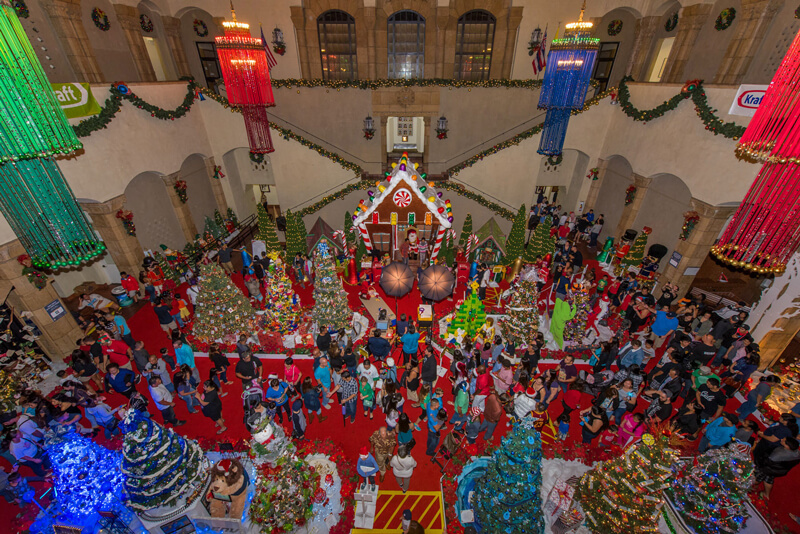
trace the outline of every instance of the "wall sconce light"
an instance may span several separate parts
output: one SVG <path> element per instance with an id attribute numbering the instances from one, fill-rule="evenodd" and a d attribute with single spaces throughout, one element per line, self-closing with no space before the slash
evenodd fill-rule
<path id="1" fill-rule="evenodd" d="M 529 42 L 529 56 L 533 56 L 536 51 L 541 44 L 542 40 L 542 30 L 538 27 L 531 33 L 531 38 Z"/>
<path id="2" fill-rule="evenodd" d="M 363 132 L 365 140 L 370 140 L 374 137 L 375 133 L 374 124 L 373 118 L 371 116 L 367 116 L 363 122 Z"/>
<path id="3" fill-rule="evenodd" d="M 408 140 L 408 136 L 404 135 L 403 137 L 402 135 L 402 140 L 403 142 L 407 142 Z"/>
<path id="4" fill-rule="evenodd" d="M 445 116 L 441 116 L 438 120 L 436 129 L 437 137 L 440 140 L 446 139 L 448 130 L 448 122 Z"/>
<path id="5" fill-rule="evenodd" d="M 284 40 L 283 32 L 276 26 L 272 32 L 272 39 L 273 51 L 278 54 L 282 56 L 286 53 L 286 44 Z"/>

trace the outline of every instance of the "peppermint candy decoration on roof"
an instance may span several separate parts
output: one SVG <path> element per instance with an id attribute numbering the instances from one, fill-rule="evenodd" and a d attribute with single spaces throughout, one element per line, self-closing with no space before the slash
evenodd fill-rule
<path id="1" fill-rule="evenodd" d="M 393 201 L 398 207 L 402 208 L 410 206 L 412 199 L 410 192 L 406 189 L 399 189 L 393 196 Z"/>

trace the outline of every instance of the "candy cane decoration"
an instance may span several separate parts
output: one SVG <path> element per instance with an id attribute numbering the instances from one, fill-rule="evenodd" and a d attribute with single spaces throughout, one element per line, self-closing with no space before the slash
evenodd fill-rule
<path id="1" fill-rule="evenodd" d="M 438 229 L 437 235 L 435 243 L 431 256 L 430 261 L 433 262 L 435 261 L 440 250 L 442 243 L 444 237 L 447 232 L 447 229 L 440 225 Z"/>
<path id="2" fill-rule="evenodd" d="M 343 230 L 337 230 L 332 233 L 335 240 L 338 237 L 342 244 L 343 248 L 347 249 L 347 245 L 345 233 Z"/>
<path id="3" fill-rule="evenodd" d="M 373 248 L 369 234 L 364 224 L 360 224 L 362 225 L 358 225 L 358 228 L 361 233 L 363 239 L 367 250 L 370 254 L 373 250 Z"/>
<path id="4" fill-rule="evenodd" d="M 471 254 L 473 247 L 477 245 L 478 239 L 477 235 L 473 233 L 472 233 L 467 240 L 466 247 L 466 256 L 468 260 Z"/>

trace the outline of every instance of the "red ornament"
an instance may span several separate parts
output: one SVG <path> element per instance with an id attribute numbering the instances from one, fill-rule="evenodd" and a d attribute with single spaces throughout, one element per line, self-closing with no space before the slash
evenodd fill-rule
<path id="1" fill-rule="evenodd" d="M 334 482 L 334 478 L 333 475 L 329 473 L 329 474 L 326 475 L 325 480 L 326 484 L 330 486 L 331 484 L 332 486 Z"/>
<path id="2" fill-rule="evenodd" d="M 251 37 L 248 24 L 237 22 L 232 11 L 233 22 L 223 21 L 224 36 L 214 38 L 230 105 L 241 107 L 247 131 L 250 151 L 257 154 L 270 153 L 274 151 L 270 134 L 269 121 L 266 108 L 275 105 L 265 47 L 260 39 Z"/>

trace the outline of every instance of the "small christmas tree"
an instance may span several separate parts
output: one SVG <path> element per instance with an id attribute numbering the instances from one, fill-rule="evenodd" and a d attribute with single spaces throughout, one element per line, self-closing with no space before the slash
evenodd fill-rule
<path id="1" fill-rule="evenodd" d="M 628 266 L 638 266 L 644 258 L 648 239 L 648 235 L 652 232 L 652 229 L 648 227 L 644 227 L 641 233 L 636 238 L 624 258 L 622 258 L 621 263 Z"/>
<path id="2" fill-rule="evenodd" d="M 272 272 L 267 285 L 266 322 L 264 326 L 266 330 L 277 331 L 282 334 L 295 331 L 297 325 L 297 317 L 300 311 L 299 300 L 292 288 L 292 283 L 285 271 L 285 263 L 276 261 L 278 257 L 277 253 L 272 252 L 271 258 L 276 267 Z"/>
<path id="3" fill-rule="evenodd" d="M 207 216 L 205 216 L 204 230 L 203 234 L 206 240 L 218 239 L 222 238 L 224 234 L 224 230 L 212 219 Z"/>
<path id="4" fill-rule="evenodd" d="M 257 208 L 258 228 L 257 239 L 263 241 L 266 246 L 266 250 L 268 254 L 281 252 L 281 246 L 277 236 L 276 227 L 273 219 L 266 211 L 262 204 L 258 204 Z"/>
<path id="5" fill-rule="evenodd" d="M 287 220 L 286 241 L 287 260 L 291 260 L 296 253 L 305 254 L 308 252 L 307 246 L 307 231 L 303 220 L 301 216 L 288 210 L 286 216 Z"/>
<path id="6" fill-rule="evenodd" d="M 455 257 L 455 246 L 454 231 L 448 230 L 443 239 L 442 244 L 437 259 L 440 263 L 444 263 L 448 267 L 452 265 Z"/>
<path id="7" fill-rule="evenodd" d="M 565 340 L 579 343 L 583 338 L 586 328 L 588 318 L 590 311 L 590 297 L 587 285 L 581 284 L 577 287 L 573 287 L 574 305 L 576 312 L 574 317 L 567 322 L 563 336 Z"/>
<path id="8" fill-rule="evenodd" d="M 211 341 L 223 338 L 223 336 L 237 336 L 243 333 L 248 334 L 252 331 L 255 320 L 255 312 L 249 300 L 222 270 L 218 265 L 212 263 L 208 265 L 200 265 L 200 272 L 201 276 L 195 310 L 194 335 L 203 341 Z"/>
<path id="9" fill-rule="evenodd" d="M 66 434 L 48 439 L 46 450 L 52 464 L 54 476 L 53 484 L 56 498 L 55 504 L 49 511 L 60 522 L 76 525 L 84 524 L 88 520 L 95 520 L 97 511 L 114 510 L 121 498 L 125 475 L 119 470 L 120 454 L 115 451 L 111 451 L 90 440 L 71 431 Z"/>
<path id="10" fill-rule="evenodd" d="M 545 221 L 537 225 L 529 242 L 525 253 L 524 260 L 529 263 L 534 263 L 538 258 L 543 258 L 548 254 L 554 254 L 555 250 L 556 240 L 555 236 L 550 236 L 551 224 L 551 218 L 547 217 Z"/>
<path id="11" fill-rule="evenodd" d="M 472 282 L 472 291 L 466 299 L 457 309 L 453 320 L 448 327 L 448 333 L 453 334 L 459 329 L 463 329 L 466 333 L 467 337 L 472 338 L 486 321 L 486 314 L 484 305 L 478 296 L 478 286 L 477 282 Z"/>
<path id="12" fill-rule="evenodd" d="M 669 479 L 672 475 L 671 466 L 677 459 L 675 451 L 669 447 L 668 438 L 658 431 L 655 435 L 646 433 L 639 442 L 628 448 L 622 456 L 599 464 L 581 477 L 576 494 L 586 515 L 586 524 L 593 533 L 658 533 L 658 514 L 663 503 L 662 490 L 669 486 Z"/>
<path id="13" fill-rule="evenodd" d="M 172 284 L 167 283 L 165 287 L 168 289 L 174 289 L 175 285 L 180 284 L 180 275 L 176 269 L 174 269 L 172 265 L 165 256 L 158 252 L 155 252 L 154 255 L 158 264 L 162 271 L 166 280 L 171 281 Z M 161 247 L 166 248 L 163 244 Z"/>
<path id="14" fill-rule="evenodd" d="M 523 255 L 524 251 L 525 235 L 527 224 L 527 210 L 523 203 L 519 209 L 513 223 L 512 228 L 506 240 L 505 249 L 506 252 L 504 261 L 508 265 L 513 264 L 515 260 Z"/>
<path id="15" fill-rule="evenodd" d="M 336 329 L 343 327 L 350 323 L 352 316 L 352 312 L 348 305 L 348 296 L 336 271 L 336 266 L 333 257 L 330 253 L 327 243 L 321 242 L 317 247 L 317 252 L 315 258 L 316 277 L 314 291 L 315 304 L 312 313 L 313 318 L 321 329 L 331 326 Z"/>
<path id="16" fill-rule="evenodd" d="M 349 211 L 345 211 L 344 224 L 343 228 L 345 241 L 344 249 L 348 248 L 348 245 L 355 243 L 357 240 L 356 230 L 353 225 L 353 220 L 351 215 Z"/>
<path id="17" fill-rule="evenodd" d="M 228 207 L 226 212 L 227 220 L 231 222 L 235 228 L 239 226 L 238 216 L 237 218 L 235 211 L 230 207 Z"/>
<path id="18" fill-rule="evenodd" d="M 485 474 L 476 481 L 473 495 L 475 516 L 482 528 L 482 532 L 501 534 L 505 533 L 520 534 L 540 534 L 544 532 L 545 524 L 541 506 L 540 492 L 542 479 L 541 470 L 542 455 L 540 433 L 535 430 L 533 418 L 526 418 L 515 424 L 511 433 L 502 438 L 501 446 L 495 451 Z"/>
<path id="19" fill-rule="evenodd" d="M 742 529 L 749 515 L 744 504 L 753 481 L 753 464 L 747 447 L 734 445 L 726 448 L 713 449 L 696 458 L 690 463 L 680 462 L 675 469 L 677 476 L 666 491 L 669 498 L 677 509 L 684 521 L 698 534 L 736 533 Z"/>
<path id="20" fill-rule="evenodd" d="M 500 320 L 501 328 L 505 338 L 519 347 L 525 344 L 532 344 L 535 340 L 539 324 L 539 316 L 537 307 L 538 295 L 536 283 L 526 280 L 521 280 L 512 296 L 510 303 L 506 307 L 506 316 Z"/>
<path id="21" fill-rule="evenodd" d="M 214 209 L 214 221 L 219 228 L 224 232 L 227 233 L 226 231 L 226 227 L 225 220 L 222 215 L 218 209 Z"/>
<path id="22" fill-rule="evenodd" d="M 181 498 L 191 501 L 203 490 L 208 466 L 208 462 L 197 442 L 183 438 L 172 430 L 165 428 L 134 410 L 129 410 L 124 423 L 127 432 L 123 441 L 121 470 L 127 477 L 124 483 L 125 502 L 133 511 L 141 512 L 161 507 L 175 506 Z"/>
<path id="23" fill-rule="evenodd" d="M 463 224 L 461 232 L 459 238 L 458 246 L 465 250 L 466 248 L 467 242 L 472 233 L 472 226 L 473 226 L 471 214 L 468 213 Z"/>

